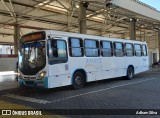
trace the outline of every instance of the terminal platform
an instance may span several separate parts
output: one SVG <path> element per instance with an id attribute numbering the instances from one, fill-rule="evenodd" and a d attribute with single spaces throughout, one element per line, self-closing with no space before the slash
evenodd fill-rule
<path id="1" fill-rule="evenodd" d="M 159 96 L 160 91 L 159 87 L 160 87 L 160 68 L 153 69 L 152 67 L 149 71 L 135 75 L 134 79 L 130 80 L 125 80 L 122 78 L 117 78 L 88 83 L 85 87 L 79 90 L 72 90 L 70 86 L 58 88 L 50 89 L 23 88 L 19 87 L 16 80 L 14 79 L 15 75 L 0 75 L 1 80 L 0 85 L 0 107 L 3 108 L 14 109 L 12 108 L 29 109 L 27 108 L 36 109 L 49 109 L 47 112 L 51 114 L 55 117 L 76 117 L 74 118 L 81 117 L 88 117 L 88 115 L 92 117 L 100 116 L 100 114 L 92 115 L 91 109 L 104 110 L 110 109 L 111 110 L 120 110 L 124 109 L 123 117 L 131 117 L 135 118 L 136 114 L 134 115 L 128 115 L 126 110 L 137 109 L 147 109 L 154 110 L 154 112 L 159 112 L 155 110 L 160 108 L 160 94 Z M 57 109 L 66 110 L 72 110 L 79 109 L 77 115 L 67 114 L 61 113 L 63 114 L 54 114 L 53 110 Z M 85 110 L 89 110 L 90 113 L 86 114 L 80 114 L 81 110 Z M 106 118 L 114 117 L 114 115 L 110 115 Z M 140 116 L 150 118 L 149 116 L 142 115 Z M 158 115 L 154 115 L 154 118 L 159 117 Z"/>

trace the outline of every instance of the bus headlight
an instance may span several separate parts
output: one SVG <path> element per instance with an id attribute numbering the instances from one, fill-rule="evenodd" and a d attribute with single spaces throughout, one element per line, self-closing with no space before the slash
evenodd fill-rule
<path id="1" fill-rule="evenodd" d="M 17 76 L 19 79 L 23 79 L 23 77 L 21 73 L 18 73 Z"/>
<path id="2" fill-rule="evenodd" d="M 46 74 L 46 71 L 41 71 L 43 72 L 40 72 L 37 79 L 39 80 L 44 78 Z"/>

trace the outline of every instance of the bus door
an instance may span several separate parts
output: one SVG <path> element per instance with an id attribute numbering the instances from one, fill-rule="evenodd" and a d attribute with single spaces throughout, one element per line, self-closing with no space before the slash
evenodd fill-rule
<path id="1" fill-rule="evenodd" d="M 53 38 L 48 40 L 48 61 L 49 65 L 48 69 L 49 73 L 49 79 L 50 77 L 48 84 L 49 82 L 51 87 L 56 87 L 60 86 L 69 85 L 70 83 L 69 79 L 68 81 L 69 71 L 68 60 L 67 49 L 67 45 L 65 39 L 64 41 L 65 37 L 62 38 L 54 39 Z"/>
<path id="2" fill-rule="evenodd" d="M 135 61 L 134 59 L 135 63 L 135 72 L 134 70 L 135 74 L 142 72 L 143 68 L 143 59 L 142 55 L 143 57 L 142 53 L 142 49 L 141 44 L 134 43 L 136 44 L 134 44 L 135 54 Z"/>
<path id="3" fill-rule="evenodd" d="M 142 48 L 143 62 L 143 67 L 142 71 L 145 71 L 149 69 L 149 59 L 147 50 L 147 46 L 144 44 L 143 43 Z"/>

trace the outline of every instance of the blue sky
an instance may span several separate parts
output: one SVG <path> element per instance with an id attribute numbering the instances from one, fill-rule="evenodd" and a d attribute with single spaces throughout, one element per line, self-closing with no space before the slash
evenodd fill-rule
<path id="1" fill-rule="evenodd" d="M 138 0 L 145 3 L 155 8 L 160 11 L 160 0 Z"/>

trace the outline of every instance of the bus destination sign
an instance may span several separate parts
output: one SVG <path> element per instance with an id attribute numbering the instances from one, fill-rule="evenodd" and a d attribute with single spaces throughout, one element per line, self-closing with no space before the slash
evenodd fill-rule
<path id="1" fill-rule="evenodd" d="M 36 32 L 34 33 L 33 33 L 22 36 L 21 41 L 21 43 L 30 42 L 32 41 L 45 40 L 45 32 Z"/>

